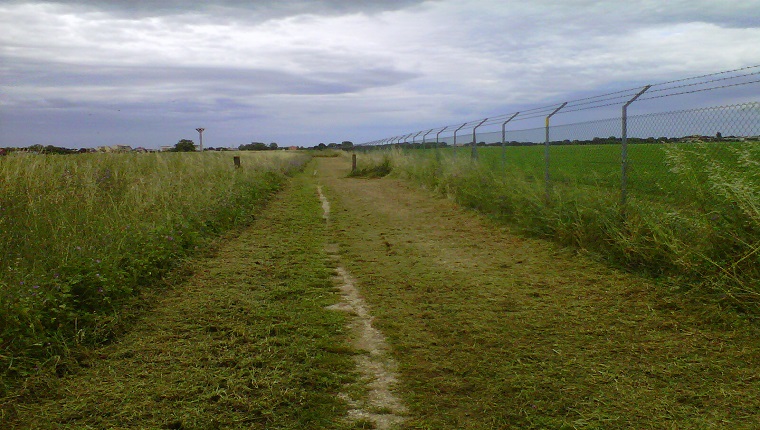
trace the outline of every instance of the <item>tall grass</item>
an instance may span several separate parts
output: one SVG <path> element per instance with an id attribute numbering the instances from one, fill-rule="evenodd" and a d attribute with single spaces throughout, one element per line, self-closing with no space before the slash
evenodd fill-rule
<path id="1" fill-rule="evenodd" d="M 512 225 L 529 234 L 550 238 L 564 244 L 590 251 L 617 264 L 669 278 L 682 287 L 707 287 L 711 294 L 753 313 L 760 313 L 760 144 L 727 144 L 720 148 L 721 155 L 717 158 L 712 144 L 682 144 L 662 145 L 656 149 L 664 155 L 659 175 L 646 177 L 647 183 L 635 185 L 640 189 L 652 189 L 653 193 L 633 192 L 622 217 L 619 189 L 588 180 L 590 175 L 583 165 L 577 165 L 574 178 L 571 169 L 565 169 L 561 180 L 554 182 L 549 203 L 543 178 L 536 169 L 494 169 L 493 163 L 473 161 L 460 155 L 453 157 L 445 151 L 443 156 L 434 156 L 432 151 L 394 151 L 368 156 L 379 164 L 390 158 L 395 174 L 415 181 L 454 199 L 462 205 L 479 210 Z M 588 147 L 575 149 L 594 150 Z"/>
<path id="2" fill-rule="evenodd" d="M 22 375 L 63 354 L 74 344 L 97 342 L 107 339 L 118 325 L 122 307 L 165 275 L 184 257 L 204 247 L 210 238 L 251 219 L 255 207 L 261 204 L 281 186 L 287 174 L 302 167 L 307 157 L 290 154 L 266 154 L 242 153 L 242 169 L 234 169 L 231 155 L 211 153 L 163 153 L 159 154 L 89 154 L 70 156 L 14 154 L 0 159 L 0 365 L 4 379 Z"/>

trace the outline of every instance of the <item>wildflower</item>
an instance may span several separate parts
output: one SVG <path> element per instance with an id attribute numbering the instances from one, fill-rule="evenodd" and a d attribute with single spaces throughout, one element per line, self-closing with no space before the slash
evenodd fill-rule
<path id="1" fill-rule="evenodd" d="M 35 285 L 31 288 L 35 289 L 39 289 L 40 287 L 39 285 Z"/>
<path id="2" fill-rule="evenodd" d="M 101 260 L 99 259 L 94 260 L 97 262 L 95 263 L 99 263 L 97 264 L 101 263 Z"/>

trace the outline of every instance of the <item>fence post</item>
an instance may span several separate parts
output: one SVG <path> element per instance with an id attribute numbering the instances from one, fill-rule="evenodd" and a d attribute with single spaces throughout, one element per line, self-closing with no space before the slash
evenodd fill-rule
<path id="1" fill-rule="evenodd" d="M 453 148 L 454 146 L 454 155 L 456 156 L 457 137 L 457 132 L 463 128 L 467 123 L 464 123 L 458 128 L 454 131 Z"/>
<path id="2" fill-rule="evenodd" d="M 422 145 L 423 143 L 423 149 L 426 149 L 426 136 L 434 130 L 432 128 L 423 135 Z"/>
<path id="3" fill-rule="evenodd" d="M 240 168 L 241 166 L 240 156 L 233 156 L 233 160 L 235 168 Z"/>
<path id="4" fill-rule="evenodd" d="M 548 204 L 551 200 L 551 188 L 549 163 L 550 151 L 550 135 L 549 130 L 550 122 L 550 118 L 567 105 L 567 102 L 565 102 L 556 109 L 550 114 L 546 117 L 545 122 L 545 171 L 546 201 Z"/>
<path id="5" fill-rule="evenodd" d="M 632 103 L 651 87 L 651 85 L 647 85 L 625 104 L 622 108 L 622 133 L 621 164 L 621 215 L 625 218 L 627 199 L 627 172 L 628 168 L 627 147 L 627 108 Z"/>
<path id="6" fill-rule="evenodd" d="M 473 128 L 472 134 L 473 138 L 472 143 L 472 152 L 471 157 L 473 160 L 477 160 L 478 158 L 477 148 L 476 133 L 477 128 L 481 126 L 482 124 L 488 120 L 488 118 L 485 118 L 478 124 Z"/>
<path id="7" fill-rule="evenodd" d="M 412 139 L 413 139 L 412 141 L 413 147 L 416 143 L 416 137 L 420 135 L 423 131 L 420 131 L 414 135 Z M 423 148 L 424 150 L 424 146 L 423 144 Z"/>
<path id="8" fill-rule="evenodd" d="M 450 126 L 446 126 L 436 133 L 436 142 L 435 146 L 436 160 L 440 162 L 439 140 L 439 135 L 449 127 Z"/>
<path id="9" fill-rule="evenodd" d="M 356 171 L 357 165 L 357 156 L 354 152 L 354 154 L 352 154 L 352 168 L 351 172 L 353 173 Z"/>
<path id="10" fill-rule="evenodd" d="M 408 139 L 410 136 L 411 138 L 414 133 L 411 133 L 407 135 L 404 138 L 404 142 L 405 144 L 408 143 Z"/>
<path id="11" fill-rule="evenodd" d="M 502 123 L 502 137 L 501 141 L 502 145 L 502 162 L 503 168 L 506 168 L 506 135 L 505 128 L 507 123 L 508 123 L 517 116 L 520 112 L 519 111 L 514 114 L 508 119 Z"/>

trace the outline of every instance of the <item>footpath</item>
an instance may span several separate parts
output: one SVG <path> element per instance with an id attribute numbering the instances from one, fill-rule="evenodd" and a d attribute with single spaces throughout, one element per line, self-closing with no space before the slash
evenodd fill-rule
<path id="1" fill-rule="evenodd" d="M 288 185 L 249 228 L 226 240 L 214 257 L 199 260 L 189 281 L 171 290 L 118 342 L 82 355 L 75 367 L 58 380 L 25 392 L 4 407 L 0 428 L 336 429 L 371 428 L 491 429 L 498 428 L 760 428 L 760 330 L 736 313 L 692 300 L 688 294 L 671 291 L 648 280 L 610 268 L 575 251 L 514 234 L 507 228 L 399 179 L 347 178 L 350 159 L 318 158 Z"/>

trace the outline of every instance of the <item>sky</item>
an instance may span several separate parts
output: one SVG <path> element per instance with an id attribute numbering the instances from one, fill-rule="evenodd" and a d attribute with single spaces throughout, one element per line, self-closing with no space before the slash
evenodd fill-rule
<path id="1" fill-rule="evenodd" d="M 73 148 L 120 144 L 157 148 L 185 139 L 199 140 L 195 128 L 204 127 L 204 147 L 233 147 L 252 142 L 305 146 L 349 140 L 357 144 L 391 136 L 654 83 L 760 64 L 760 0 L 637 0 L 615 1 L 565 0 L 383 0 L 300 0 L 242 1 L 145 0 L 115 1 L 76 0 L 30 1 L 0 0 L 0 146 L 54 145 Z M 641 107 L 652 111 L 760 100 L 760 84 L 751 85 L 671 99 Z"/>

